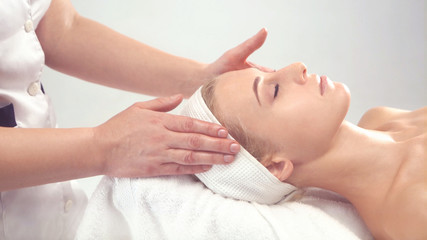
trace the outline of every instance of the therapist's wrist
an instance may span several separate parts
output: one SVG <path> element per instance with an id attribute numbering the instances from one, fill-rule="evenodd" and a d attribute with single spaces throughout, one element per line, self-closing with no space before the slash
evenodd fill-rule
<path id="1" fill-rule="evenodd" d="M 92 164 L 91 165 L 91 170 L 94 176 L 95 175 L 107 175 L 106 168 L 107 157 L 108 147 L 110 140 L 108 139 L 103 138 L 98 129 L 100 127 L 92 127 L 94 128 L 90 128 L 91 148 L 90 160 Z"/>
<path id="2" fill-rule="evenodd" d="M 186 80 L 182 83 L 182 87 L 177 88 L 182 90 L 178 92 L 181 94 L 183 94 L 184 98 L 188 98 L 201 86 L 212 77 L 212 76 L 209 71 L 208 64 L 197 62 L 195 62 L 196 64 L 193 63 L 191 70 L 186 70 L 189 74 Z"/>

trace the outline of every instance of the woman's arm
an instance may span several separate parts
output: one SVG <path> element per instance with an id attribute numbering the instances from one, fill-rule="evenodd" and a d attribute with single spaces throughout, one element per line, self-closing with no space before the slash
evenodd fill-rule
<path id="1" fill-rule="evenodd" d="M 94 143 L 93 132 L 91 128 L 71 129 L 34 129 L 6 128 L 0 127 L 0 192 L 17 188 L 68 180 L 77 178 L 94 176 L 102 173 L 101 154 Z"/>
<path id="2" fill-rule="evenodd" d="M 105 26 L 79 15 L 75 10 L 69 0 L 53 0 L 49 9 L 39 25 L 36 31 L 46 56 L 46 65 L 65 73 L 82 79 L 112 87 L 153 95 L 170 95 L 174 93 L 183 92 L 190 95 L 195 86 L 200 84 L 193 81 L 200 81 L 202 76 L 198 76 L 206 65 L 170 55 L 129 38 Z"/>
<path id="3" fill-rule="evenodd" d="M 208 170 L 211 164 L 224 164 L 233 160 L 233 156 L 239 149 L 232 149 L 231 145 L 236 142 L 230 139 L 218 138 L 218 136 L 224 137 L 228 134 L 223 127 L 189 118 L 162 113 L 174 108 L 182 101 L 182 97 L 176 96 L 171 98 L 161 98 L 145 102 L 137 103 L 98 127 L 90 128 L 60 129 L 34 129 L 8 128 L 0 127 L 0 192 L 13 189 L 98 175 L 105 175 L 121 177 L 142 177 L 177 174 L 190 174 L 202 172 Z"/>
<path id="4" fill-rule="evenodd" d="M 246 62 L 246 58 L 263 44 L 267 34 L 265 30 L 261 31 L 249 41 L 230 51 L 225 54 L 213 64 L 204 64 L 191 60 L 171 55 L 129 38 L 105 26 L 79 15 L 68 0 L 53 0 L 49 9 L 39 25 L 36 31 L 46 56 L 46 65 L 65 73 L 82 79 L 116 88 L 157 96 L 163 96 L 181 93 L 188 97 L 205 81 L 223 72 L 253 66 Z"/>
<path id="5" fill-rule="evenodd" d="M 136 104 L 114 117 L 109 121 L 95 128 L 75 129 L 16 129 L 0 128 L 0 191 L 103 174 L 112 176 L 129 177 L 139 177 L 178 174 L 190 174 L 208 170 L 212 164 L 223 164 L 231 162 L 239 148 L 236 142 L 225 138 L 228 132 L 219 125 L 203 122 L 194 119 L 163 113 L 173 109 L 181 102 L 182 97 L 176 96 L 172 98 L 163 98 Z M 63 72 L 98 83 L 153 95 L 168 95 L 174 92 L 182 92 L 189 96 L 203 81 L 223 72 L 252 66 L 245 60 L 249 55 L 263 44 L 267 34 L 264 29 L 252 38 L 226 53 L 213 64 L 206 65 L 167 54 L 130 39 L 99 24 L 79 16 L 72 7 L 68 0 L 53 0 L 49 9 L 36 31 L 46 55 L 46 60 L 48 65 Z"/>

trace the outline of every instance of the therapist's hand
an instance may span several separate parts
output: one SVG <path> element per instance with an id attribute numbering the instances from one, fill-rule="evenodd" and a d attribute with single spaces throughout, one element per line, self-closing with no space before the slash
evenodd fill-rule
<path id="1" fill-rule="evenodd" d="M 234 154 L 238 152 L 240 147 L 237 142 L 226 138 L 228 133 L 222 126 L 182 116 L 173 115 L 165 112 L 172 110 L 182 102 L 181 94 L 167 98 L 160 98 L 145 102 L 140 102 L 135 104 L 94 129 L 94 133 L 96 145 L 101 146 L 99 150 L 103 174 L 116 177 L 144 177 L 165 175 L 192 174 L 209 170 L 212 164 L 226 164 L 234 160 Z"/>
<path id="2" fill-rule="evenodd" d="M 225 72 L 238 70 L 253 67 L 257 68 L 262 71 L 267 72 L 274 72 L 275 70 L 252 63 L 247 61 L 247 59 L 251 54 L 262 46 L 266 39 L 267 35 L 267 31 L 264 27 L 255 35 L 247 40 L 236 47 L 231 49 L 226 52 L 218 59 L 214 62 L 208 65 L 206 69 L 207 79 L 210 79 Z"/>

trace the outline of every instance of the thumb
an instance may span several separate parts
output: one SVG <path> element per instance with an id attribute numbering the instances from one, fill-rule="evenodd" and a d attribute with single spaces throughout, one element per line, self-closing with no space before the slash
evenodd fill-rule
<path id="1" fill-rule="evenodd" d="M 150 110 L 154 111 L 167 112 L 172 110 L 178 106 L 182 101 L 184 97 L 180 94 L 176 95 L 175 95 L 168 97 L 164 97 L 158 98 L 148 101 L 139 103 L 138 106 L 141 108 Z"/>
<path id="2" fill-rule="evenodd" d="M 232 49 L 232 51 L 234 50 L 235 52 L 239 54 L 243 61 L 247 59 L 253 52 L 261 47 L 264 43 L 267 37 L 267 30 L 264 28 L 252 37 L 248 39 L 244 42 L 237 46 L 236 48 Z"/>
<path id="3" fill-rule="evenodd" d="M 260 71 L 267 72 L 276 72 L 276 70 L 266 67 L 260 65 L 247 61 L 247 64 L 251 67 L 259 69 Z"/>

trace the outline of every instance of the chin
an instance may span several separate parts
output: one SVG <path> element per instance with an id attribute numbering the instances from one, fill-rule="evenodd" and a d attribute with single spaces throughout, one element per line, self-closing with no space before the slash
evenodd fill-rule
<path id="1" fill-rule="evenodd" d="M 346 113 L 347 113 L 349 108 L 351 99 L 351 95 L 350 90 L 347 85 L 344 84 L 339 82 L 336 82 L 336 90 L 340 91 L 339 92 L 340 98 L 341 103 L 342 101 L 343 107 L 346 107 Z"/>
<path id="2" fill-rule="evenodd" d="M 341 92 L 342 92 L 350 97 L 351 93 L 350 94 L 350 90 L 346 84 L 339 82 L 334 82 L 335 84 L 336 89 Z"/>
<path id="3" fill-rule="evenodd" d="M 348 97 L 350 101 L 351 95 L 351 94 L 350 90 L 346 84 L 341 83 L 341 84 L 343 88 L 343 89 L 348 96 Z"/>
<path id="4" fill-rule="evenodd" d="M 335 106 L 339 115 L 337 119 L 340 119 L 339 125 L 341 125 L 345 118 L 349 110 L 350 105 L 351 95 L 348 87 L 344 84 L 340 83 L 336 83 L 336 100 Z"/>

